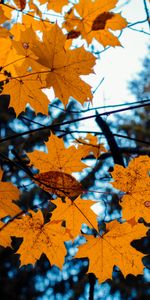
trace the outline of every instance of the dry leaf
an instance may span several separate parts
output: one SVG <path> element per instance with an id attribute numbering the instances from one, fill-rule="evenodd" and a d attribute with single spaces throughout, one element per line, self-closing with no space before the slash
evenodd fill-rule
<path id="1" fill-rule="evenodd" d="M 80 182 L 77 181 L 72 175 L 57 171 L 47 171 L 49 172 L 44 172 L 36 175 L 34 176 L 36 184 L 38 184 L 40 187 L 41 188 L 47 192 L 49 192 L 55 194 L 60 197 L 66 197 L 73 198 L 78 196 L 83 192 L 83 188 Z"/>

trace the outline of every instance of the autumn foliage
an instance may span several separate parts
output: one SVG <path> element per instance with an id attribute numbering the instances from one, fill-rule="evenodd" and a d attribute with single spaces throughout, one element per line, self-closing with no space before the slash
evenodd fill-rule
<path id="1" fill-rule="evenodd" d="M 63 138 L 57 137 L 52 130 L 46 145 L 46 152 L 37 150 L 27 154 L 30 161 L 30 170 L 36 169 L 39 173 L 31 175 L 26 173 L 34 183 L 49 194 L 49 204 L 54 207 L 49 221 L 45 222 L 42 209 L 24 211 L 17 202 L 22 191 L 10 182 L 3 182 L 4 169 L 1 167 L 0 196 L 0 216 L 1 220 L 0 245 L 4 247 L 12 247 L 12 237 L 23 238 L 22 242 L 17 252 L 20 256 L 20 266 L 30 264 L 34 265 L 44 252 L 51 264 L 62 268 L 67 252 L 65 242 L 72 241 L 79 235 L 84 236 L 85 240 L 84 244 L 80 245 L 74 257 L 79 258 L 87 257 L 89 261 L 88 272 L 93 272 L 101 283 L 112 276 L 113 265 L 118 266 L 125 277 L 130 273 L 135 275 L 143 273 L 143 267 L 142 259 L 144 254 L 134 248 L 130 243 L 134 240 L 138 240 L 145 236 L 148 230 L 144 223 L 137 222 L 142 217 L 148 224 L 150 220 L 150 179 L 149 175 L 150 161 L 148 155 L 132 158 L 127 167 L 116 164 L 110 175 L 112 179 L 111 185 L 121 193 L 120 203 L 122 211 L 122 221 L 114 220 L 107 223 L 102 233 L 99 227 L 97 215 L 91 208 L 98 201 L 91 199 L 82 199 L 86 189 L 75 177 L 74 173 L 81 172 L 89 167 L 82 159 L 91 154 L 98 160 L 103 153 L 107 153 L 105 146 L 93 135 L 89 134 L 74 141 L 74 145 L 66 147 Z M 17 117 L 25 108 L 28 102 L 36 113 L 48 114 L 48 107 L 50 100 L 43 90 L 53 88 L 55 97 L 59 98 L 66 108 L 71 96 L 83 105 L 86 102 L 92 102 L 91 86 L 85 81 L 86 76 L 94 72 L 95 56 L 87 50 L 87 46 L 95 39 L 104 47 L 109 46 L 121 46 L 120 42 L 116 35 L 115 31 L 122 30 L 127 26 L 127 22 L 120 14 L 113 11 L 117 4 L 117 0 L 81 0 L 76 4 L 67 7 L 68 0 L 54 1 L 39 0 L 40 5 L 46 4 L 47 13 L 50 9 L 58 13 L 62 12 L 63 22 L 53 24 L 44 12 L 43 8 L 32 1 L 13 1 L 14 5 L 10 5 L 9 1 L 0 4 L 0 37 L 1 41 L 0 68 L 1 95 L 10 94 L 10 106 L 13 107 Z M 76 48 L 71 45 L 79 37 L 87 45 Z M 84 233 L 83 224 L 88 226 L 90 234 Z M 83 80 L 81 75 L 86 75 Z M 66 10 L 62 10 L 65 5 Z"/>

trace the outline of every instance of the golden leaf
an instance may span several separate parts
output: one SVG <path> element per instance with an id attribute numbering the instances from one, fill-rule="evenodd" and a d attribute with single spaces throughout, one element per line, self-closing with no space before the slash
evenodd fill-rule
<path id="1" fill-rule="evenodd" d="M 65 17 L 65 21 L 63 25 L 67 30 L 69 32 L 73 30 L 79 32 L 82 36 L 88 43 L 92 43 L 93 38 L 97 39 L 105 48 L 107 45 L 114 46 L 119 46 L 120 44 L 118 38 L 111 33 L 108 29 L 115 30 L 121 30 L 127 26 L 126 20 L 119 14 L 115 14 L 108 11 L 115 7 L 117 0 L 102 0 L 104 1 L 96 0 L 95 1 L 89 0 L 80 0 L 80 2 L 74 5 L 74 8 L 77 12 L 79 16 L 75 14 L 73 8 Z"/>
<path id="2" fill-rule="evenodd" d="M 61 220 L 66 222 L 66 226 L 70 231 L 74 239 L 77 235 L 81 234 L 80 233 L 81 227 L 83 223 L 88 225 L 91 228 L 98 230 L 97 217 L 90 207 L 94 204 L 95 204 L 95 202 L 91 200 L 84 200 L 79 197 L 73 201 L 67 198 L 66 197 L 65 202 L 62 202 L 62 200 L 58 198 L 58 199 L 50 201 L 53 203 L 58 207 L 54 209 L 51 219 L 53 221 L 57 220 Z"/>
<path id="3" fill-rule="evenodd" d="M 57 12 L 61 12 L 63 6 L 68 4 L 68 0 L 58 0 L 60 1 L 52 0 L 49 1 L 45 0 L 40 0 L 38 1 L 42 4 L 46 3 L 48 4 L 48 8 L 50 11 L 50 9 L 55 11 Z"/>
<path id="4" fill-rule="evenodd" d="M 0 24 L 4 24 L 3 23 L 8 20 L 8 18 L 5 14 L 5 12 L 1 5 L 0 6 Z"/>
<path id="5" fill-rule="evenodd" d="M 42 152 L 37 150 L 32 153 L 28 154 L 29 157 L 32 165 L 33 163 L 35 167 L 40 170 L 41 173 L 45 172 L 54 171 L 58 171 L 64 173 L 70 174 L 74 172 L 78 172 L 83 171 L 81 170 L 87 166 L 82 162 L 81 163 L 82 153 L 75 148 L 75 146 L 70 146 L 69 148 L 65 148 L 65 146 L 63 141 L 64 140 L 52 134 L 51 135 L 49 139 L 49 140 L 46 144 L 48 152 L 49 153 Z"/>
<path id="6" fill-rule="evenodd" d="M 111 277 L 112 279 L 112 274 L 113 266 L 115 265 L 119 267 L 122 273 L 126 276 L 130 273 L 136 275 L 143 272 L 143 265 L 141 260 L 144 255 L 140 252 L 133 248 L 130 244 L 132 240 L 140 238 L 146 234 L 147 228 L 142 224 L 137 224 L 133 227 L 127 223 L 121 224 L 115 220 L 109 223 L 106 228 L 106 233 L 102 237 L 100 236 L 96 237 L 92 236 L 86 236 L 87 243 L 80 246 L 78 251 L 75 257 L 78 258 L 85 257 L 89 257 L 89 267 L 88 272 L 94 272 L 100 283 Z"/>
<path id="7" fill-rule="evenodd" d="M 140 217 L 144 217 L 147 222 L 150 222 L 150 178 L 148 172 L 150 169 L 150 158 L 147 156 L 140 156 L 130 161 L 130 162 L 127 168 L 125 168 L 119 165 L 115 165 L 114 170 L 111 174 L 115 181 L 111 183 L 114 187 L 126 193 L 121 199 L 122 213 L 124 218 L 128 220 L 134 217 L 137 222 Z"/>
<path id="8" fill-rule="evenodd" d="M 82 80 L 81 81 L 80 75 L 89 75 L 90 72 L 93 72 L 92 68 L 94 65 L 95 59 L 93 55 L 85 50 L 83 47 L 77 49 L 71 50 L 65 50 L 66 36 L 62 32 L 62 31 L 57 25 L 53 25 L 50 31 L 45 30 L 43 33 L 43 41 L 36 44 L 32 50 L 34 54 L 38 57 L 37 62 L 41 65 L 41 74 L 43 70 L 43 75 L 46 82 L 46 88 L 53 87 L 56 96 L 66 105 L 68 102 L 69 97 L 73 97 L 82 103 L 85 101 L 92 99 L 92 95 L 90 86 Z"/>
<path id="9" fill-rule="evenodd" d="M 102 152 L 107 152 L 107 151 L 104 146 L 104 144 L 99 144 L 97 137 L 92 135 L 93 134 L 86 134 L 88 135 L 84 138 L 79 138 L 75 143 L 77 146 L 78 144 L 78 149 L 83 152 L 83 157 L 85 157 L 91 153 L 93 153 L 96 158 L 98 158 Z"/>
<path id="10" fill-rule="evenodd" d="M 7 247 L 11 247 L 11 238 L 10 234 L 9 227 L 6 227 L 1 230 L 1 229 L 4 225 L 4 223 L 0 221 L 0 246 Z"/>
<path id="11" fill-rule="evenodd" d="M 52 265 L 54 264 L 61 268 L 64 262 L 64 258 L 66 254 L 66 249 L 64 243 L 66 240 L 70 238 L 68 233 L 66 231 L 61 225 L 60 221 L 51 222 L 44 224 L 43 216 L 41 211 L 36 212 L 32 211 L 29 213 L 33 216 L 26 215 L 20 219 L 14 221 L 8 226 L 12 236 L 21 237 L 23 238 L 23 241 L 17 252 L 20 255 L 21 265 L 31 264 L 35 264 L 35 263 L 40 257 L 44 252 Z"/>
<path id="12" fill-rule="evenodd" d="M 36 112 L 41 112 L 45 114 L 47 114 L 49 101 L 46 95 L 41 91 L 41 86 L 42 88 L 41 82 L 38 77 L 38 74 L 36 75 L 36 74 L 29 77 L 31 78 L 24 76 L 23 78 L 18 76 L 18 78 L 14 79 L 10 79 L 8 83 L 4 85 L 3 89 L 2 94 L 9 94 L 11 98 L 10 99 L 10 105 L 13 106 L 17 115 L 22 111 L 24 110 L 27 103 L 29 103 Z"/>
<path id="13" fill-rule="evenodd" d="M 0 218 L 3 218 L 7 216 L 14 216 L 20 212 L 20 208 L 14 203 L 13 204 L 13 200 L 18 200 L 20 194 L 18 189 L 12 183 L 6 182 L 0 182 Z"/>

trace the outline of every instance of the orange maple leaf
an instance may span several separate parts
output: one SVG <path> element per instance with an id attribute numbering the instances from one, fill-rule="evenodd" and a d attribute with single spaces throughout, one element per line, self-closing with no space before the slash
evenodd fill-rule
<path id="1" fill-rule="evenodd" d="M 119 14 L 115 14 L 108 11 L 114 8 L 118 0 L 102 0 L 104 1 L 98 0 L 93 1 L 91 0 L 80 0 L 79 4 L 75 4 L 72 10 L 67 14 L 65 18 L 66 20 L 63 26 L 67 29 L 68 32 L 73 31 L 81 34 L 84 39 L 90 44 L 95 37 L 105 48 L 107 45 L 114 46 L 119 46 L 120 44 L 118 38 L 111 33 L 108 29 L 115 30 L 120 30 L 126 27 L 127 23 L 125 19 Z M 77 13 L 76 15 L 75 10 Z"/>
<path id="2" fill-rule="evenodd" d="M 10 78 L 7 84 L 5 84 L 3 89 L 2 94 L 9 94 L 10 96 L 10 105 L 13 106 L 17 115 L 22 111 L 25 109 L 27 103 L 29 103 L 36 112 L 41 112 L 45 114 L 47 114 L 49 101 L 47 97 L 41 90 L 42 84 L 37 74 L 30 76 L 30 79 L 27 75 L 27 77 L 24 76 L 23 78 L 18 76 L 18 78 L 12 79 Z"/>
<path id="3" fill-rule="evenodd" d="M 57 220 L 61 220 L 66 222 L 66 226 L 70 231 L 72 235 L 73 238 L 80 234 L 81 227 L 83 223 L 88 225 L 91 229 L 91 227 L 97 230 L 98 230 L 97 217 L 90 207 L 94 204 L 95 204 L 95 202 L 91 200 L 84 200 L 79 197 L 73 201 L 67 198 L 65 198 L 65 202 L 62 202 L 62 200 L 58 198 L 55 200 L 50 201 L 55 204 L 58 207 L 54 209 L 51 219 L 53 221 Z"/>
<path id="4" fill-rule="evenodd" d="M 82 75 L 89 75 L 90 72 L 93 72 L 92 68 L 94 65 L 95 59 L 93 55 L 85 50 L 83 47 L 81 48 L 66 51 L 64 47 L 65 45 L 66 38 L 59 27 L 57 25 L 53 25 L 50 30 L 43 30 L 43 39 L 41 42 L 31 27 L 17 34 L 17 38 L 20 36 L 20 40 L 16 40 L 12 41 L 13 48 L 4 64 L 7 66 L 7 71 L 11 72 L 11 79 L 16 78 L 17 74 L 19 80 L 20 73 L 15 67 L 21 64 L 20 70 L 25 73 L 24 77 L 22 75 L 22 82 L 28 75 L 28 82 L 31 77 L 31 89 L 32 87 L 32 75 L 39 75 L 42 83 L 42 87 L 47 87 L 45 88 L 53 87 L 56 96 L 66 105 L 68 102 L 70 95 L 82 103 L 92 99 L 91 87 L 79 77 Z M 12 54 L 13 56 L 13 62 L 12 59 Z"/>
<path id="5" fill-rule="evenodd" d="M 111 174 L 115 181 L 111 183 L 114 187 L 126 193 L 121 200 L 122 212 L 123 218 L 128 220 L 134 217 L 137 222 L 140 217 L 144 217 L 147 222 L 150 222 L 150 178 L 148 173 L 150 169 L 150 158 L 147 156 L 140 156 L 130 161 L 128 166 L 129 167 L 125 168 L 119 165 L 115 165 L 114 170 Z"/>
<path id="6" fill-rule="evenodd" d="M 8 20 L 8 18 L 5 14 L 5 12 L 1 5 L 0 6 L 0 24 L 4 24 L 3 23 Z"/>
<path id="7" fill-rule="evenodd" d="M 38 1 L 42 4 L 47 3 L 49 11 L 50 9 L 55 11 L 57 12 L 61 12 L 63 6 L 68 4 L 68 0 L 58 0 L 60 1 L 52 0 L 48 0 L 50 1 L 44 0 L 40 0 Z"/>
<path id="8" fill-rule="evenodd" d="M 4 223 L 0 221 L 0 242 L 0 246 L 7 247 L 11 247 L 11 241 L 12 243 L 9 229 L 9 227 L 8 227 L 3 228 L 3 226 L 4 226 Z M 4 229 L 1 230 L 1 228 L 2 228 Z"/>
<path id="9" fill-rule="evenodd" d="M 46 29 L 43 33 L 43 41 L 36 44 L 32 50 L 34 54 L 38 57 L 37 61 L 40 65 L 41 74 L 43 70 L 44 79 L 46 80 L 46 88 L 53 87 L 56 96 L 66 105 L 70 96 L 74 97 L 76 99 L 82 103 L 85 101 L 92 99 L 91 87 L 78 76 L 83 75 L 89 75 L 90 72 L 93 72 L 92 67 L 94 66 L 95 60 L 94 56 L 90 53 L 86 51 L 83 47 L 77 49 L 71 50 L 65 50 L 65 44 L 66 38 L 61 29 L 56 25 L 52 26 L 51 30 L 47 31 Z"/>
<path id="10" fill-rule="evenodd" d="M 146 233 L 147 229 L 143 224 L 137 224 L 133 227 L 127 223 L 121 224 L 115 220 L 109 223 L 106 228 L 106 233 L 102 237 L 100 236 L 96 237 L 92 236 L 86 236 L 87 243 L 80 246 L 78 251 L 75 257 L 78 258 L 85 257 L 89 257 L 89 267 L 88 272 L 94 272 L 100 283 L 111 277 L 112 279 L 112 271 L 114 265 L 118 266 L 124 275 L 125 277 L 130 273 L 136 275 L 143 272 L 143 265 L 141 260 L 143 256 L 143 254 L 139 252 L 129 244 L 135 239 L 141 238 Z"/>
<path id="11" fill-rule="evenodd" d="M 47 153 L 35 150 L 33 153 L 28 154 L 29 157 L 32 165 L 33 163 L 35 167 L 40 170 L 41 173 L 51 171 L 57 171 L 65 173 L 70 174 L 74 172 L 78 172 L 83 171 L 81 170 L 87 166 L 82 162 L 81 163 L 82 153 L 75 148 L 75 146 L 71 146 L 67 148 L 66 149 L 63 141 L 64 140 L 52 134 L 51 135 L 49 139 L 49 140 L 46 144 L 48 152 Z"/>
<path id="12" fill-rule="evenodd" d="M 40 257 L 44 252 L 52 265 L 54 264 L 61 268 L 63 264 L 66 253 L 66 249 L 64 243 L 68 239 L 70 239 L 70 237 L 66 230 L 62 227 L 60 221 L 51 222 L 44 224 L 43 214 L 40 210 L 38 212 L 30 211 L 31 216 L 27 215 L 23 216 L 21 219 L 15 219 L 9 226 L 9 231 L 11 236 L 22 237 L 23 241 L 17 252 L 20 255 L 21 265 L 31 264 L 35 264 L 35 263 Z"/>
<path id="13" fill-rule="evenodd" d="M 84 138 L 80 138 L 76 140 L 75 144 L 78 145 L 78 149 L 83 152 L 83 157 L 85 157 L 91 153 L 93 153 L 96 158 L 98 158 L 102 152 L 107 152 L 107 151 L 104 146 L 104 144 L 100 144 L 97 137 L 92 135 L 93 134 L 86 134 L 88 135 Z"/>
<path id="14" fill-rule="evenodd" d="M 18 200 L 20 194 L 18 189 L 12 183 L 6 182 L 0 182 L 0 218 L 3 218 L 7 216 L 14 216 L 20 212 L 20 208 L 14 203 L 13 202 L 14 200 Z"/>

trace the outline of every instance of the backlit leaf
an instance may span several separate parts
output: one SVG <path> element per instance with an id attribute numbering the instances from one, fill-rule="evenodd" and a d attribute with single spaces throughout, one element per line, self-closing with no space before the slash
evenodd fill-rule
<path id="1" fill-rule="evenodd" d="M 78 258 L 85 257 L 89 257 L 89 267 L 88 272 L 94 272 L 100 283 L 111 277 L 112 279 L 112 273 L 114 265 L 119 267 L 124 276 L 126 276 L 130 273 L 135 275 L 143 273 L 143 266 L 142 261 L 143 254 L 135 249 L 130 244 L 134 239 L 138 239 L 145 235 L 147 228 L 142 224 L 137 224 L 133 227 L 127 223 L 121 224 L 115 220 L 107 224 L 106 233 L 102 237 L 100 236 L 97 237 L 85 235 L 87 243 L 80 246 L 78 251 L 75 257 Z"/>
<path id="2" fill-rule="evenodd" d="M 81 227 L 83 223 L 88 225 L 91 228 L 98 230 L 97 218 L 96 214 L 92 211 L 91 206 L 96 203 L 95 202 L 91 200 L 84 200 L 79 197 L 73 201 L 67 198 L 66 197 L 65 202 L 62 202 L 62 200 L 58 198 L 58 199 L 50 201 L 53 203 L 58 207 L 54 209 L 51 220 L 54 221 L 58 219 L 66 222 L 66 226 L 70 231 L 72 235 L 74 238 L 78 235 L 80 234 Z"/>

